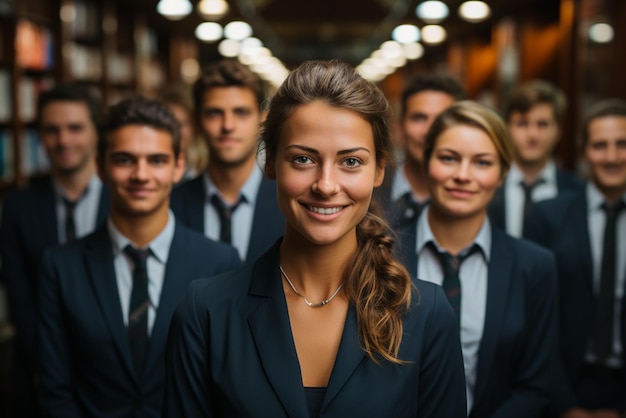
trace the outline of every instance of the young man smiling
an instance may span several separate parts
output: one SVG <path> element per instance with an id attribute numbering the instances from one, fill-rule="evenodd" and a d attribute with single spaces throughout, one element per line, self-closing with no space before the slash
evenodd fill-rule
<path id="1" fill-rule="evenodd" d="M 40 307 L 39 314 L 42 413 L 49 417 L 100 416 L 160 417 L 164 376 L 164 353 L 170 318 L 191 279 L 211 276 L 237 267 L 240 262 L 235 250 L 226 245 L 211 241 L 179 224 L 169 209 L 169 196 L 173 186 L 182 176 L 185 168 L 183 155 L 180 151 L 180 133 L 178 124 L 165 104 L 138 96 L 121 102 L 110 109 L 108 120 L 99 144 L 98 171 L 104 183 L 109 186 L 112 207 L 109 221 L 90 235 L 66 246 L 50 249 L 44 252 L 39 294 Z"/>
<path id="2" fill-rule="evenodd" d="M 232 244 L 238 251 L 242 260 L 252 261 L 265 252 L 284 232 L 284 218 L 276 203 L 275 183 L 265 178 L 256 160 L 259 128 L 266 115 L 260 106 L 265 99 L 264 85 L 260 78 L 237 60 L 225 59 L 211 64 L 196 83 L 194 87 L 194 96 L 199 128 L 208 145 L 209 151 L 208 171 L 177 188 L 172 195 L 172 208 L 178 219 L 190 227 L 203 233 L 209 238 Z"/>
<path id="3" fill-rule="evenodd" d="M 537 203 L 530 212 L 528 237 L 554 251 L 558 264 L 560 323 L 560 349 L 551 401 L 554 416 L 565 418 L 623 417 L 626 409 L 626 303 L 626 101 L 614 99 L 598 102 L 589 111 L 584 121 L 582 151 L 589 170 L 590 177 L 585 187 L 580 191 Z"/>

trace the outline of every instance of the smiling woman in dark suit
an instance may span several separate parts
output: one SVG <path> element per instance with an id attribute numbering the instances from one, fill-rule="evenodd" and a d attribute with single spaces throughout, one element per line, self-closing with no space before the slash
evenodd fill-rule
<path id="1" fill-rule="evenodd" d="M 556 314 L 556 275 L 554 257 L 545 250 L 529 242 L 513 238 L 491 225 L 487 217 L 487 207 L 496 189 L 500 186 L 510 164 L 512 151 L 505 125 L 496 113 L 477 103 L 465 101 L 453 105 L 435 120 L 425 140 L 425 161 L 430 183 L 431 203 L 412 224 L 398 230 L 402 245 L 402 256 L 409 271 L 421 278 L 442 285 L 458 317 L 465 364 L 469 417 L 527 418 L 540 416 L 547 403 L 547 370 L 550 359 L 554 355 Z"/>
<path id="2" fill-rule="evenodd" d="M 406 270 L 391 254 L 392 242 L 381 220 L 369 211 L 373 189 L 383 181 L 385 163 L 391 159 L 391 143 L 387 125 L 388 103 L 380 90 L 359 76 L 349 65 L 335 61 L 310 61 L 293 71 L 273 97 L 262 137 L 266 153 L 266 175 L 276 180 L 278 201 L 287 222 L 284 237 L 259 260 L 233 273 L 195 282 L 190 287 L 171 324 L 166 365 L 167 380 L 164 417 L 397 417 L 464 417 L 466 411 L 462 355 L 454 316 L 440 287 L 416 280 L 414 287 Z"/>

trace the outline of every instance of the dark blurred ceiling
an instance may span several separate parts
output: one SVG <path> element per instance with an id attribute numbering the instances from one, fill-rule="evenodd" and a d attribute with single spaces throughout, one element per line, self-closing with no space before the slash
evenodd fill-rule
<path id="1" fill-rule="evenodd" d="M 422 27 L 425 23 L 415 16 L 415 8 L 423 0 L 316 0 L 312 1 L 292 0 L 228 0 L 231 12 L 217 22 L 224 24 L 234 20 L 244 20 L 251 24 L 255 36 L 261 39 L 274 55 L 290 66 L 307 59 L 317 59 L 340 58 L 357 65 L 383 42 L 391 38 L 391 30 L 400 23 L 411 23 Z M 462 21 L 457 15 L 457 8 L 464 0 L 444 0 L 450 10 L 450 16 L 441 23 L 447 31 L 449 40 L 464 39 L 468 34 L 489 37 L 491 33 L 491 25 L 506 16 L 530 15 L 539 19 L 553 19 L 558 18 L 560 0 L 486 0 L 492 10 L 492 18 L 477 25 Z M 156 0 L 125 0 L 121 3 L 150 15 L 152 21 L 160 25 L 162 30 L 172 30 L 191 36 L 196 26 L 204 20 L 195 11 L 180 21 L 171 22 L 156 14 Z M 217 49 L 214 43 L 200 47 L 205 55 Z M 199 0 L 191 0 L 194 6 Z"/>

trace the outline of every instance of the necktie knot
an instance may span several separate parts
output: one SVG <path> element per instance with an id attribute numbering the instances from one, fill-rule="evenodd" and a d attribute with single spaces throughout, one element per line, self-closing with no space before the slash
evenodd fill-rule
<path id="1" fill-rule="evenodd" d="M 422 205 L 416 201 L 413 197 L 411 192 L 407 192 L 401 196 L 398 200 L 399 209 L 400 217 L 401 219 L 397 222 L 400 224 L 410 223 L 412 221 L 418 216 L 421 210 Z"/>
<path id="2" fill-rule="evenodd" d="M 241 203 L 245 201 L 245 197 L 240 196 L 239 200 L 233 205 L 226 205 L 222 200 L 217 194 L 213 194 L 210 201 L 216 210 L 220 221 L 220 240 L 227 243 L 231 243 L 231 219 L 233 213 Z"/>
<path id="3" fill-rule="evenodd" d="M 626 205 L 623 200 L 619 200 L 619 201 L 615 203 L 611 203 L 605 202 L 601 205 L 601 208 L 606 212 L 607 218 L 611 217 L 612 218 L 617 217 L 622 210 L 626 207 Z"/>
<path id="4" fill-rule="evenodd" d="M 460 322 L 461 291 L 460 270 L 461 263 L 475 253 L 481 250 L 477 244 L 473 244 L 467 251 L 457 255 L 453 255 L 446 251 L 440 251 L 432 241 L 427 244 L 437 257 L 440 262 L 443 273 L 443 279 L 442 286 L 445 292 L 446 296 Z"/>

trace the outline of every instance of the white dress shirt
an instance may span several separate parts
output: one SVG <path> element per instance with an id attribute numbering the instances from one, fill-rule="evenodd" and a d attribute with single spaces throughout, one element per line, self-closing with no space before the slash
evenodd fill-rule
<path id="1" fill-rule="evenodd" d="M 74 208 L 74 220 L 76 235 L 76 239 L 93 232 L 96 226 L 102 187 L 102 183 L 98 176 L 94 174 L 91 179 L 83 196 L 80 197 Z M 65 218 L 66 220 L 66 208 L 62 200 L 64 195 L 61 186 L 55 181 L 53 181 L 55 191 L 58 239 L 60 243 L 66 243 Z"/>
<path id="2" fill-rule="evenodd" d="M 243 199 L 236 209 L 233 211 L 231 219 L 231 234 L 232 240 L 231 245 L 237 249 L 241 260 L 245 260 L 250 240 L 258 192 L 263 178 L 263 172 L 256 165 L 251 174 L 242 187 L 240 191 L 240 195 Z M 211 203 L 211 199 L 213 195 L 217 195 L 223 202 L 224 200 L 219 191 L 210 178 L 207 171 L 203 176 L 205 184 L 206 196 L 204 213 L 205 225 L 205 236 L 216 241 L 220 241 L 220 220 L 218 212 Z"/>
<path id="3" fill-rule="evenodd" d="M 459 275 L 461 283 L 460 335 L 466 376 L 467 410 L 471 411 L 476 382 L 478 356 L 484 328 L 487 298 L 488 263 L 490 258 L 491 240 L 491 227 L 489 221 L 486 217 L 480 230 L 472 243 L 459 253 L 464 255 L 475 243 L 482 250 L 469 256 L 460 266 Z M 443 270 L 438 258 L 427 245 L 431 240 L 440 251 L 444 251 L 436 241 L 428 222 L 429 204 L 423 210 L 418 221 L 418 226 L 416 242 L 416 249 L 418 257 L 418 278 L 440 285 L 443 281 Z"/>
<path id="4" fill-rule="evenodd" d="M 175 219 L 171 210 L 168 215 L 168 221 L 165 227 L 156 238 L 145 247 L 151 249 L 151 254 L 147 259 L 148 291 L 150 302 L 150 306 L 148 310 L 148 335 L 150 335 L 154 324 L 163 286 L 166 265 L 175 229 Z M 128 245 L 136 246 L 117 229 L 109 218 L 108 223 L 108 229 L 113 246 L 114 266 L 119 297 L 125 326 L 128 326 L 128 320 L 133 282 L 132 278 L 134 269 L 133 260 L 124 252 L 124 248 Z"/>
<path id="5" fill-rule="evenodd" d="M 522 237 L 523 224 L 524 191 L 520 183 L 524 181 L 523 173 L 514 163 L 506 177 L 504 188 L 505 200 L 505 208 L 506 232 L 515 237 Z M 536 202 L 552 198 L 557 196 L 558 190 L 556 175 L 556 164 L 551 159 L 542 171 L 537 179 L 542 179 L 543 182 L 534 187 L 531 193 L 531 201 Z"/>

